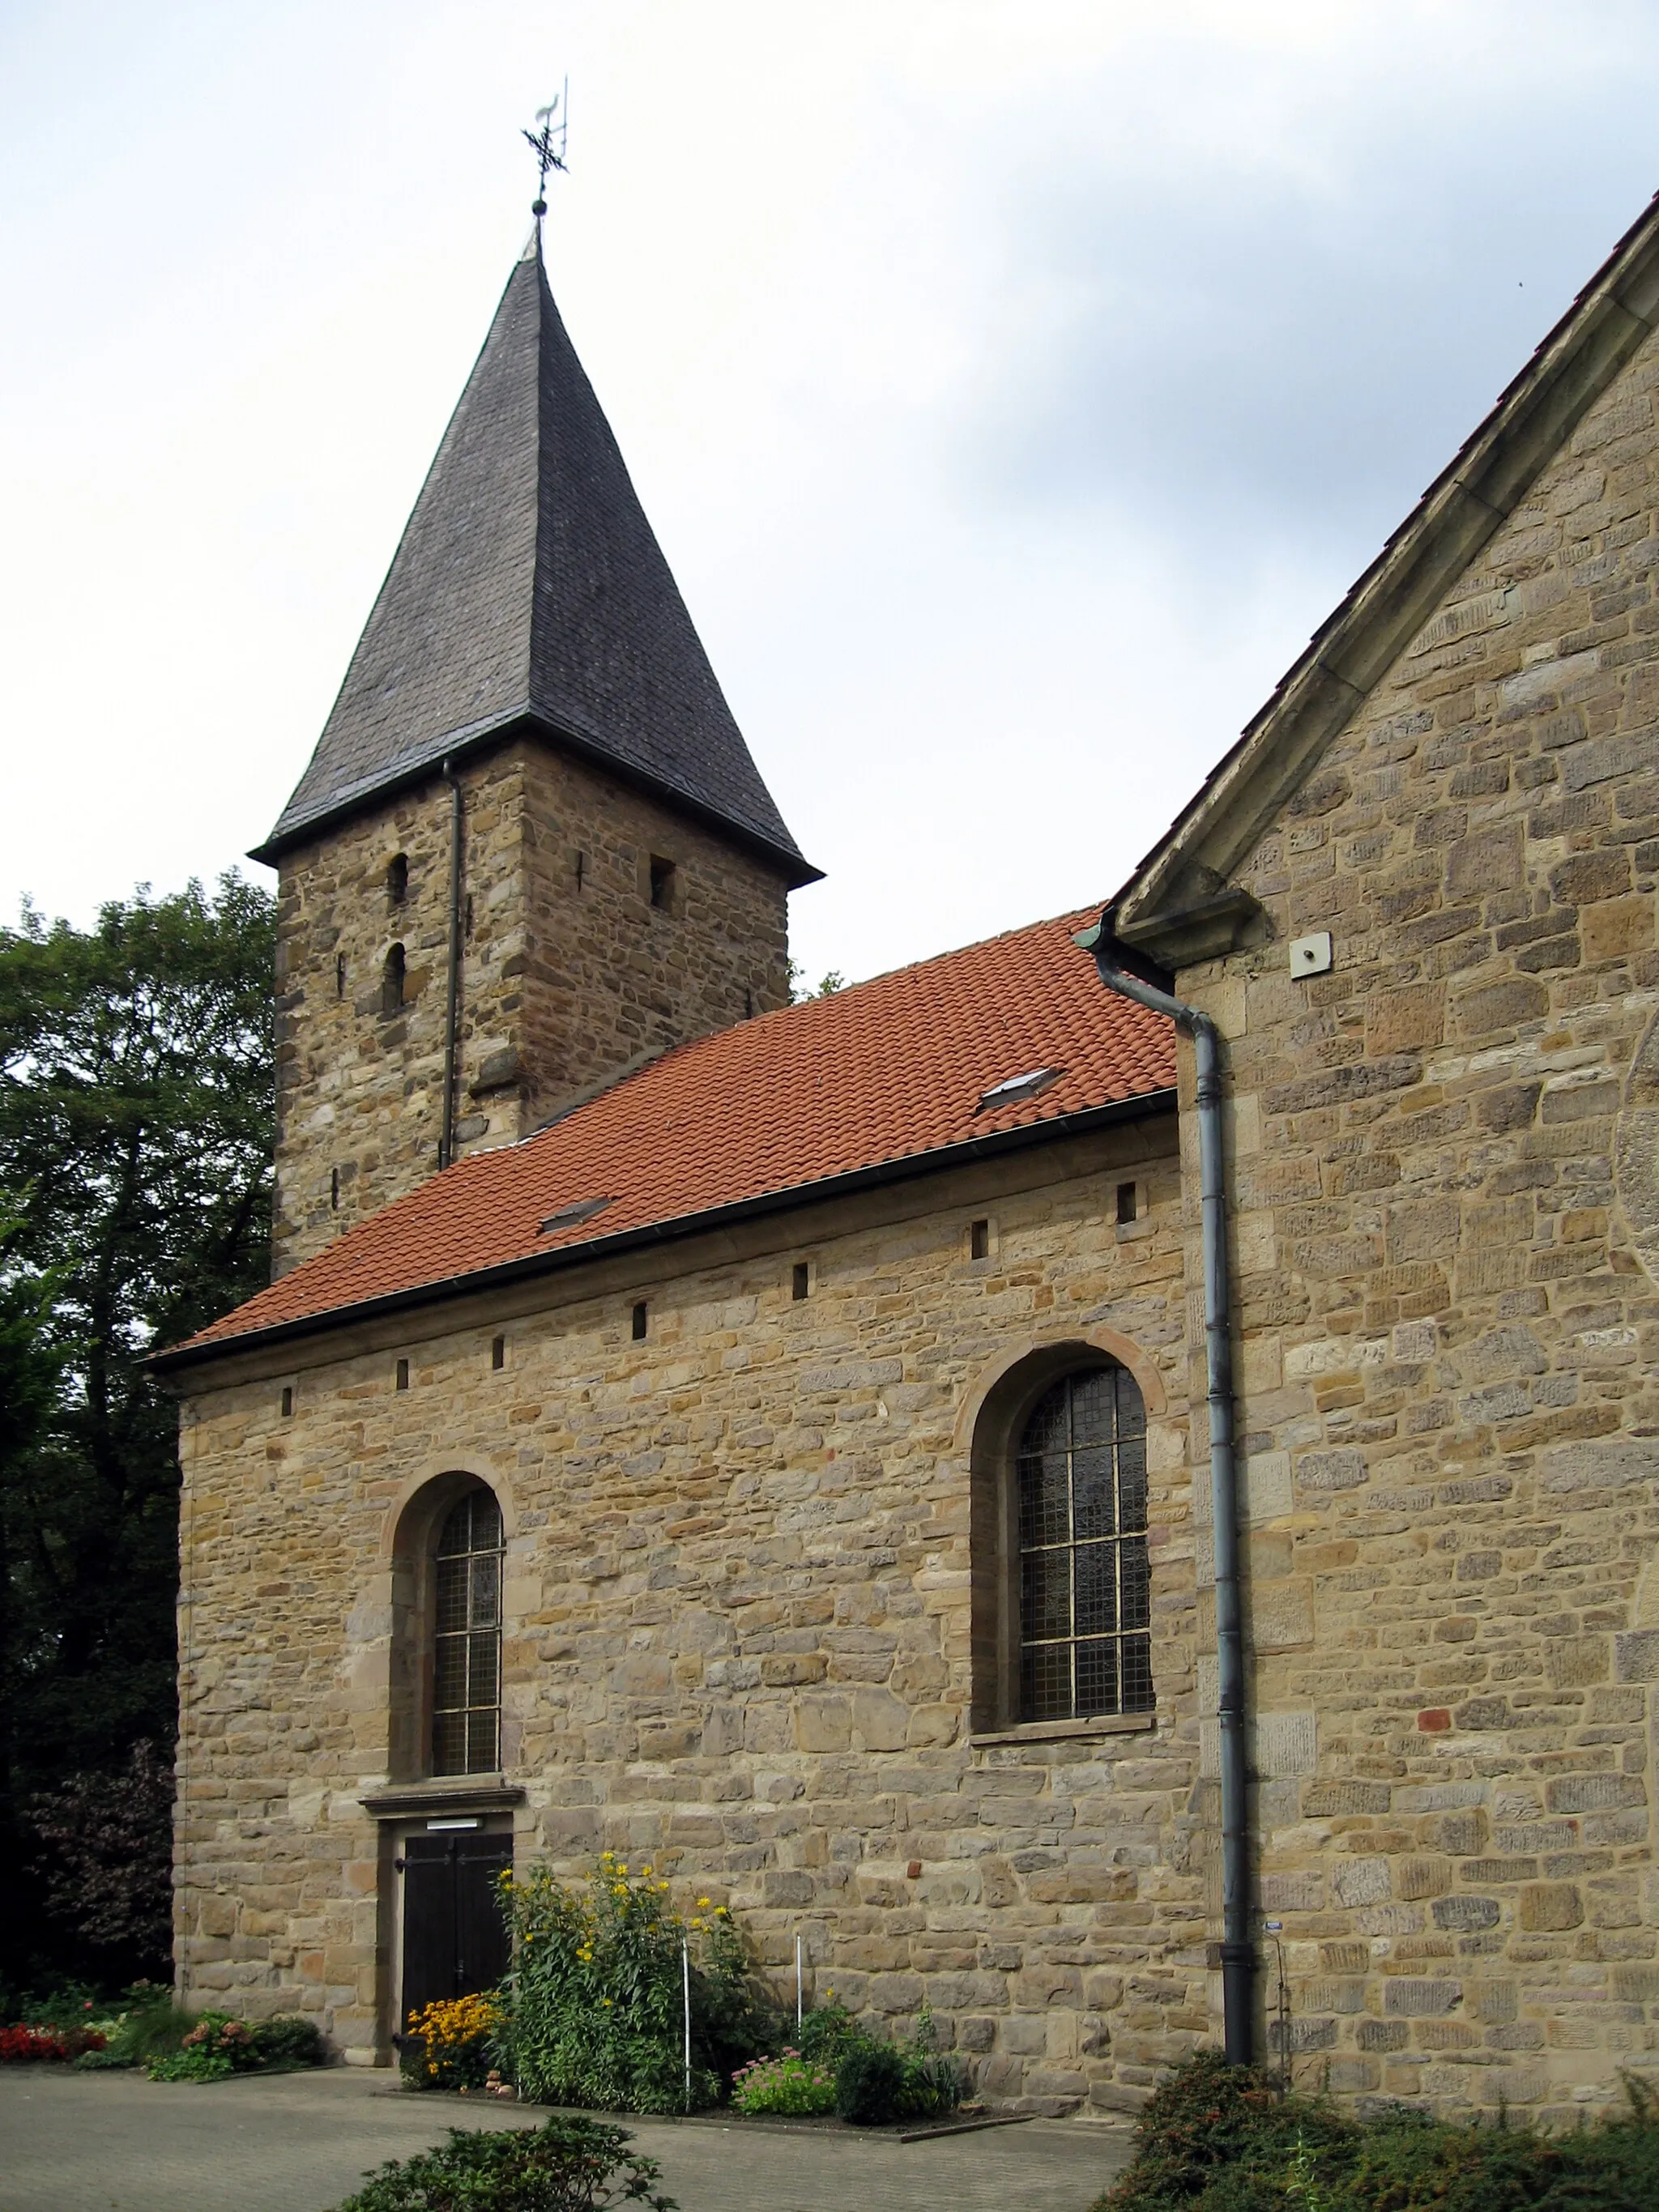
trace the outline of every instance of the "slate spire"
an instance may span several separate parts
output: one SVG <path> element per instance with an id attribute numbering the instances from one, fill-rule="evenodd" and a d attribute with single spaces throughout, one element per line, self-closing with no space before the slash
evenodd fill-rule
<path id="1" fill-rule="evenodd" d="M 792 886 L 815 879 L 766 789 L 727 705 L 550 292 L 537 241 L 514 269 L 483 349 L 446 432 L 310 763 L 258 859 L 268 860 L 385 791 L 424 779 L 446 758 L 526 726 L 731 833 L 774 861 Z"/>

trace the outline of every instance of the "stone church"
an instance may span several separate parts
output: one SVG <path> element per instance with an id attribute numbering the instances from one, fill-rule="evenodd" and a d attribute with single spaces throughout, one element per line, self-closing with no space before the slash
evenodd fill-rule
<path id="1" fill-rule="evenodd" d="M 810 1982 L 882 2020 L 930 2007 L 985 2097 L 1015 2111 L 1125 2110 L 1195 2044 L 1291 2055 L 1341 2095 L 1562 2116 L 1615 2094 L 1620 2066 L 1659 2073 L 1659 202 L 1631 230 L 1115 897 L 817 1000 L 788 1004 L 786 899 L 813 876 L 737 729 L 532 252 L 514 270 L 308 769 L 259 855 L 279 870 L 277 1204 L 271 1286 L 156 1363 L 179 1398 L 183 1474 L 176 1957 L 185 1997 L 313 2014 L 348 2061 L 386 2063 L 404 2008 L 499 1969 L 483 1885 L 501 1864 L 638 1851 L 730 1905 L 780 1977 L 801 1938 Z"/>

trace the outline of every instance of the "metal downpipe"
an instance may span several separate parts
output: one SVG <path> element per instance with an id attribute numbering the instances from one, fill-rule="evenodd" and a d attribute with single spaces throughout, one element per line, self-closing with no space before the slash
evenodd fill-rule
<path id="1" fill-rule="evenodd" d="M 440 1170 L 450 1165 L 453 1158 L 461 956 L 464 807 L 464 789 L 450 760 L 444 760 L 441 775 L 451 788 L 452 807 L 447 1004 L 444 1056 L 444 1084 L 439 1158 Z"/>
<path id="2" fill-rule="evenodd" d="M 1200 1162 L 1218 1668 L 1223 1911 L 1222 1972 L 1224 2055 L 1229 2063 L 1249 2064 L 1254 2056 L 1254 1986 L 1255 1960 L 1249 1904 L 1245 1690 L 1234 1421 L 1230 1272 L 1227 1259 L 1219 1033 L 1209 1017 L 1115 965 L 1103 927 L 1079 933 L 1077 942 L 1092 953 L 1105 988 L 1169 1017 L 1194 1042 Z"/>

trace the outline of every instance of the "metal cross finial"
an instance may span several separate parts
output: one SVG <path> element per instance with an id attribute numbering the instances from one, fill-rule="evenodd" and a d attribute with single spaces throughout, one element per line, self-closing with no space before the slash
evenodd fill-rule
<path id="1" fill-rule="evenodd" d="M 566 171 L 565 149 L 568 132 L 568 77 L 559 95 L 553 102 L 535 112 L 539 132 L 526 131 L 521 133 L 537 156 L 538 166 L 538 190 L 532 210 L 537 221 L 538 237 L 542 221 L 546 213 L 545 181 L 550 170 Z"/>

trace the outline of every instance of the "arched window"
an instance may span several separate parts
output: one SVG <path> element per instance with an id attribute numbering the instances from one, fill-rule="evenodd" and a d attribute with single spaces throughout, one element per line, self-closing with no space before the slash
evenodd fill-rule
<path id="1" fill-rule="evenodd" d="M 381 996 L 381 1012 L 383 1016 L 390 1018 L 398 1013 L 403 1006 L 405 981 L 405 956 L 404 945 L 394 942 L 386 954 L 383 967 Z"/>
<path id="2" fill-rule="evenodd" d="M 441 1775 L 495 1771 L 500 1764 L 503 1528 L 500 1507 L 492 1494 L 482 1486 L 468 1490 L 449 1510 L 439 1534 L 434 1562 L 435 1581 L 433 1622 L 432 1772 Z"/>
<path id="3" fill-rule="evenodd" d="M 389 861 L 386 872 L 386 891 L 389 909 L 394 909 L 404 902 L 407 896 L 409 882 L 409 861 L 406 854 L 398 853 Z"/>
<path id="4" fill-rule="evenodd" d="M 1108 1364 L 1064 1375 L 1044 1391 L 1018 1433 L 1014 1456 L 1018 1562 L 1018 1711 L 1022 1723 L 1150 1711 L 1154 1705 L 1150 1638 L 1150 1581 L 1146 1534 L 1146 1413 L 1140 1389 L 1126 1368 Z"/>

